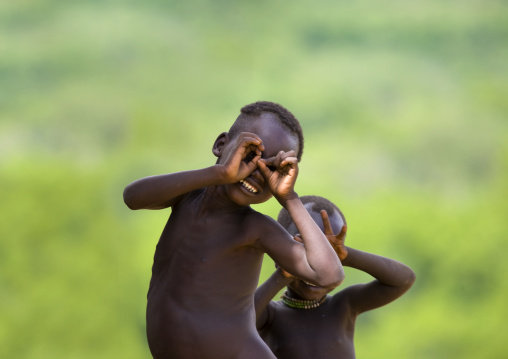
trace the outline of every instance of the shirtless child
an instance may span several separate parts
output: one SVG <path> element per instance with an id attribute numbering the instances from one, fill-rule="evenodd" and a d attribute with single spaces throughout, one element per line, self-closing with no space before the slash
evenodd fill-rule
<path id="1" fill-rule="evenodd" d="M 351 359 L 356 357 L 353 342 L 356 318 L 362 313 L 390 303 L 405 293 L 414 284 L 415 274 L 408 266 L 394 260 L 357 250 L 344 245 L 347 226 L 343 214 L 333 203 L 321 197 L 315 196 L 302 196 L 301 200 L 312 217 L 321 228 L 334 248 L 343 265 L 358 269 L 371 275 L 376 279 L 369 283 L 350 286 L 331 296 L 327 295 L 335 286 L 315 286 L 293 277 L 279 267 L 271 277 L 256 290 L 255 301 L 257 317 L 257 326 L 261 336 L 278 359 L 328 359 L 332 358 Z M 283 208 L 279 214 L 278 221 L 295 237 L 298 233 L 298 228 Z M 288 287 L 281 300 L 277 302 L 270 301 L 284 286 Z"/>
<path id="2" fill-rule="evenodd" d="M 341 264 L 327 239 L 303 206 L 294 188 L 303 147 L 303 137 L 299 123 L 290 112 L 281 106 L 270 102 L 259 102 L 243 107 L 241 113 L 229 131 L 220 133 L 211 150 L 218 159 L 215 165 L 206 168 L 142 178 L 128 185 L 124 192 L 124 201 L 130 209 L 159 209 L 171 207 L 172 211 L 156 248 L 148 297 L 146 320 L 148 343 L 154 358 L 211 359 L 221 358 L 258 359 L 275 357 L 258 335 L 255 324 L 254 297 L 264 252 L 294 275 L 321 286 L 332 287 L 342 282 L 344 275 Z M 295 241 L 281 225 L 271 218 L 253 210 L 250 205 L 267 201 L 273 195 L 287 211 L 301 234 L 304 245 Z"/>

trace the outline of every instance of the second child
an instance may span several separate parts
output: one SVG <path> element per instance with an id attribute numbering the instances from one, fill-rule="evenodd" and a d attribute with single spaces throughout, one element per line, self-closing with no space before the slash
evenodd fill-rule
<path id="1" fill-rule="evenodd" d="M 346 221 L 340 209 L 325 198 L 316 196 L 304 196 L 300 198 L 310 214 L 323 231 L 334 248 L 343 265 L 357 269 L 372 275 L 375 279 L 369 283 L 352 285 L 331 296 L 327 294 L 336 286 L 317 286 L 304 280 L 295 278 L 280 268 L 256 291 L 255 302 L 257 317 L 257 325 L 261 336 L 269 346 L 278 359 L 330 359 L 334 358 L 349 359 L 355 358 L 354 341 L 355 321 L 360 314 L 387 304 L 402 296 L 414 284 L 415 274 L 409 267 L 395 260 L 361 251 L 344 245 L 346 233 Z M 277 220 L 299 241 L 299 230 L 286 210 L 282 209 Z M 270 301 L 284 286 L 288 287 L 280 302 Z"/>

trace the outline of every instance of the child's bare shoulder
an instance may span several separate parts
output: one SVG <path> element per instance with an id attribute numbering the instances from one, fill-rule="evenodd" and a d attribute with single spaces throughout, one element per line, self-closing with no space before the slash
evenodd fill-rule
<path id="1" fill-rule="evenodd" d="M 279 242 L 280 239 L 285 240 L 292 239 L 292 236 L 275 220 L 269 216 L 253 210 L 246 219 L 245 228 L 250 231 L 252 237 L 260 246 L 266 250 L 266 242 L 268 241 L 272 243 Z"/>
<path id="2" fill-rule="evenodd" d="M 331 298 L 331 303 L 333 308 L 341 308 L 341 310 L 347 309 L 348 311 L 352 310 L 351 305 L 351 301 L 353 297 L 358 299 L 363 298 L 367 298 L 364 293 L 364 288 L 369 283 L 364 283 L 358 284 L 351 285 L 341 290 L 334 294 Z"/>
<path id="3" fill-rule="evenodd" d="M 284 228 L 275 220 L 269 216 L 256 211 L 252 210 L 246 218 L 246 223 L 248 226 L 258 230 L 258 232 L 263 233 L 268 230 L 269 231 L 275 230 L 276 232 L 281 230 L 285 232 Z"/>
<path id="4" fill-rule="evenodd" d="M 194 201 L 195 200 L 199 199 L 203 194 L 205 189 L 201 188 L 200 189 L 194 190 L 183 194 L 175 198 L 171 206 L 174 210 L 178 206 L 187 204 Z"/>

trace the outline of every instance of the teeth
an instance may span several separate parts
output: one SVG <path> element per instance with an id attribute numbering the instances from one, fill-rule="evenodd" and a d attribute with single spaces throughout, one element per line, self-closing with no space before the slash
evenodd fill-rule
<path id="1" fill-rule="evenodd" d="M 253 193 L 257 193 L 258 191 L 252 186 L 243 180 L 240 180 L 240 183 L 251 192 Z"/>
<path id="2" fill-rule="evenodd" d="M 313 287 L 317 287 L 317 286 L 311 283 L 304 281 L 304 283 L 308 285 Z"/>

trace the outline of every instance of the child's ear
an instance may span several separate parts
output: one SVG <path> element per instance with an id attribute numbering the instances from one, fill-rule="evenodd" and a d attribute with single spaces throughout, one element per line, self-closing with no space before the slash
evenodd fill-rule
<path id="1" fill-rule="evenodd" d="M 213 154 L 217 157 L 220 157 L 225 146 L 229 141 L 229 134 L 226 132 L 222 132 L 217 138 L 214 143 L 212 150 Z"/>

